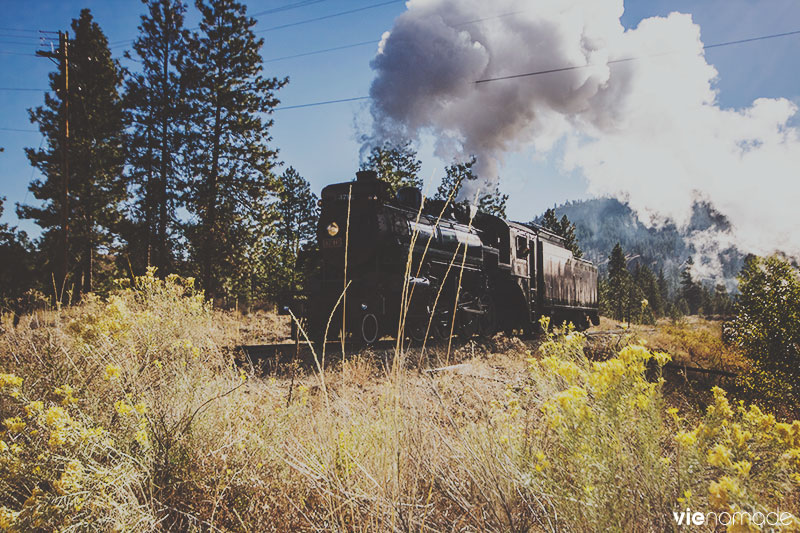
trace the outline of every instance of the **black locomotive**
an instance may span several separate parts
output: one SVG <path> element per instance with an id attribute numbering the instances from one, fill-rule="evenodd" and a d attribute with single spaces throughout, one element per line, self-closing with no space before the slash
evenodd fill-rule
<path id="1" fill-rule="evenodd" d="M 448 339 L 452 331 L 461 336 L 492 335 L 497 331 L 533 333 L 541 316 L 551 316 L 555 322 L 570 321 L 579 329 L 598 323 L 597 270 L 590 262 L 576 258 L 564 246 L 563 239 L 538 226 L 510 222 L 482 212 L 472 213 L 461 205 L 432 200 L 423 203 L 420 189 L 408 187 L 393 194 L 388 184 L 378 179 L 375 171 L 359 171 L 355 181 L 329 185 L 321 191 L 321 212 L 317 234 L 320 256 L 318 276 L 309 281 L 303 310 L 308 337 L 320 341 L 327 331 L 328 339 L 345 335 L 369 345 L 383 336 L 403 334 L 421 342 L 427 335 Z"/>

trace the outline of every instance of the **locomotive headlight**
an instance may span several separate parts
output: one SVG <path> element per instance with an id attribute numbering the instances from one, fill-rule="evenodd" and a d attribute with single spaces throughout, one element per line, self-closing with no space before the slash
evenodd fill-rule
<path id="1" fill-rule="evenodd" d="M 337 235 L 339 231 L 339 227 L 337 223 L 333 222 L 328 225 L 326 229 L 328 234 L 332 237 L 336 236 Z"/>

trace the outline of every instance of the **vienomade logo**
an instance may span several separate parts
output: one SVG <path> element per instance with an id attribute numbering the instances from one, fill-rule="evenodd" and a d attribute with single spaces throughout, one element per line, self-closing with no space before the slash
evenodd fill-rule
<path id="1" fill-rule="evenodd" d="M 673 511 L 673 517 L 678 526 L 691 525 L 718 525 L 727 526 L 747 524 L 757 525 L 760 528 L 764 526 L 788 526 L 792 524 L 795 518 L 791 513 L 787 512 L 775 511 L 764 513 L 757 511 L 752 513 L 747 511 L 723 512 L 718 513 L 713 511 L 704 513 L 686 508 L 685 510 L 679 511 Z"/>

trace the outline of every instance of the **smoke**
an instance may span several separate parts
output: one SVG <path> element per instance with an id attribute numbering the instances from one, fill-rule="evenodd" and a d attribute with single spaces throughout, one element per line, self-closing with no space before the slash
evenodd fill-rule
<path id="1" fill-rule="evenodd" d="M 506 153 L 531 148 L 541 154 L 561 146 L 564 170 L 579 170 L 586 176 L 591 194 L 610 195 L 627 200 L 645 224 L 657 225 L 670 220 L 686 228 L 695 202 L 708 202 L 729 221 L 731 227 L 696 235 L 698 251 L 713 255 L 715 244 L 726 248 L 733 244 L 743 251 L 767 255 L 777 250 L 800 258 L 800 218 L 795 204 L 800 196 L 800 134 L 788 123 L 798 109 L 787 99 L 759 99 L 744 109 L 724 109 L 718 106 L 714 84 L 718 73 L 705 59 L 699 26 L 687 15 L 678 13 L 642 20 L 636 28 L 625 30 L 620 21 L 623 0 L 430 0 L 409 0 L 407 9 L 384 35 L 372 65 L 376 75 L 371 87 L 374 139 L 415 138 L 426 132 L 437 138 L 436 155 L 445 160 L 478 155 L 478 175 L 491 187 Z M 581 68 L 479 84 L 475 81 L 573 66 Z"/>

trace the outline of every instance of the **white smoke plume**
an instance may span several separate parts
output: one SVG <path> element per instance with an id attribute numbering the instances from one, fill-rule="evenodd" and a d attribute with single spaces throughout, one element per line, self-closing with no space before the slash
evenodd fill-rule
<path id="1" fill-rule="evenodd" d="M 437 155 L 446 160 L 478 155 L 480 176 L 490 184 L 497 178 L 498 168 L 506 152 L 531 148 L 542 154 L 564 140 L 564 170 L 578 169 L 587 177 L 590 193 L 627 199 L 644 223 L 657 224 L 669 218 L 680 226 L 688 223 L 694 202 L 708 202 L 731 222 L 730 232 L 719 240 L 750 253 L 767 254 L 778 250 L 800 258 L 800 216 L 796 205 L 800 195 L 800 134 L 787 123 L 798 109 L 787 99 L 760 99 L 739 111 L 719 107 L 714 83 L 718 73 L 705 59 L 699 28 L 686 13 L 642 20 L 635 29 L 625 30 L 620 21 L 623 0 L 412 0 L 384 36 L 371 66 L 376 72 L 371 91 L 375 138 L 409 137 L 430 133 L 437 139 Z M 475 81 L 573 66 L 582 68 L 479 84 Z M 714 238 L 704 233 L 697 248 L 713 249 Z"/>

